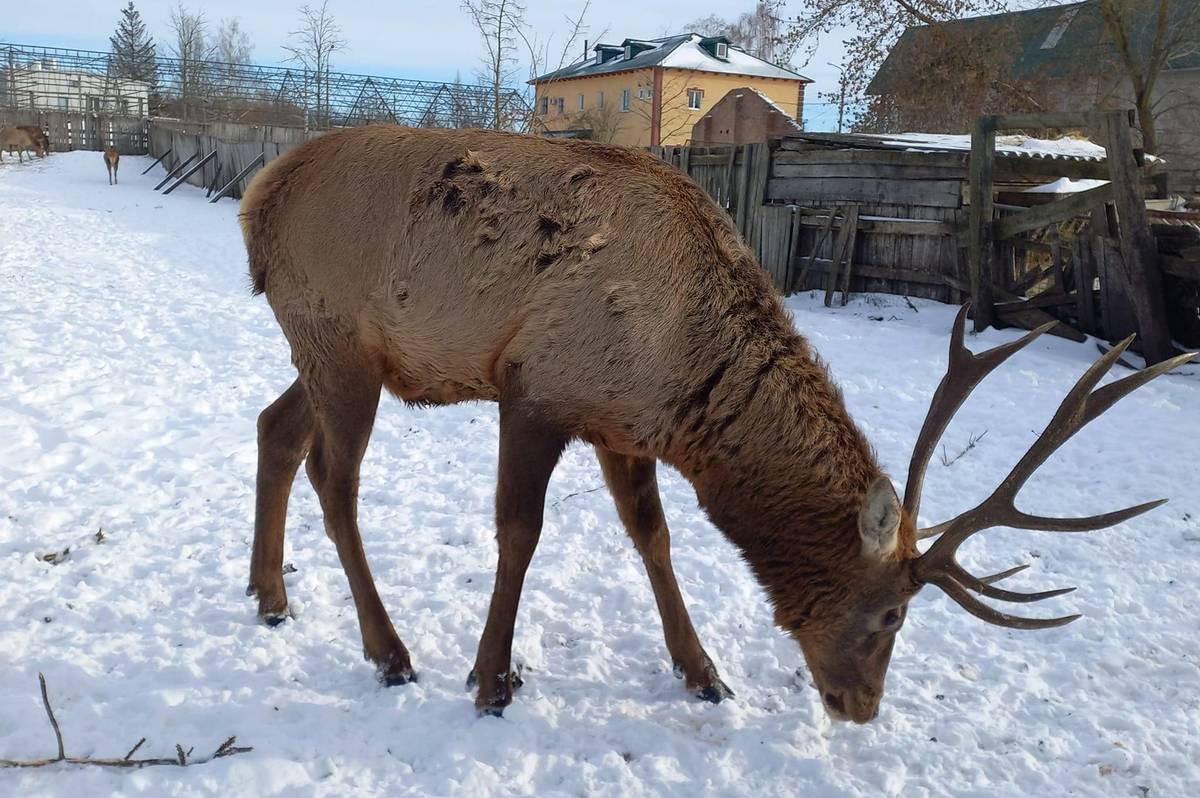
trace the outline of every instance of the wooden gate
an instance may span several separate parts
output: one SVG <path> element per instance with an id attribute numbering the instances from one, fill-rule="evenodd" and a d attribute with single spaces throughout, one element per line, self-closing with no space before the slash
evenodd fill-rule
<path id="1" fill-rule="evenodd" d="M 148 120 L 142 117 L 110 114 L 58 111 L 43 111 L 0 109 L 0 127 L 20 125 L 35 125 L 40 127 L 48 134 L 52 153 L 79 150 L 102 150 L 107 147 L 115 147 L 119 153 L 126 155 L 139 155 L 148 153 Z"/>

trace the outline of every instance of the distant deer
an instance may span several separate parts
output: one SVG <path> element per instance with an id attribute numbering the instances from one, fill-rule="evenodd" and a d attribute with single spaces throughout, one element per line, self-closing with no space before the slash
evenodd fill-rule
<path id="1" fill-rule="evenodd" d="M 240 205 L 254 291 L 265 294 L 290 347 L 299 378 L 259 416 L 256 516 L 248 595 L 258 594 L 258 616 L 273 626 L 289 614 L 282 571 L 285 514 L 294 474 L 304 460 L 353 594 L 366 656 L 387 686 L 415 679 L 410 658 L 377 593 L 360 538 L 356 508 L 360 472 L 382 388 L 416 406 L 488 399 L 499 403 L 499 466 L 495 499 L 500 563 L 472 675 L 479 713 L 501 714 L 519 683 L 509 664 L 522 583 L 541 532 L 546 485 L 565 446 L 577 438 L 593 445 L 620 517 L 644 562 L 663 623 L 667 647 L 690 692 L 713 703 L 732 695 L 697 637 L 672 570 L 668 530 L 656 483 L 656 460 L 671 464 L 692 483 L 710 519 L 740 551 L 773 603 L 776 623 L 798 641 L 829 715 L 862 723 L 876 716 L 895 637 L 911 599 L 925 584 L 935 584 L 973 615 L 1002 626 L 1037 629 L 1065 624 L 1078 616 L 1034 620 L 1001 614 L 971 594 L 1009 601 L 1034 601 L 1067 592 L 1015 593 L 992 586 L 1021 568 L 979 579 L 956 564 L 955 551 L 965 539 L 988 526 L 1080 530 L 1108 527 L 1157 506 L 1158 501 L 1091 518 L 1057 519 L 1022 514 L 1012 502 L 1029 477 L 1067 438 L 1130 391 L 1187 359 L 1176 358 L 1092 391 L 1130 342 L 1115 347 L 1084 374 L 1044 433 L 990 498 L 978 507 L 927 531 L 916 529 L 923 473 L 949 418 L 983 376 L 1047 329 L 975 356 L 963 346 L 964 307 L 953 327 L 949 366 L 918 439 L 902 504 L 823 364 L 800 334 L 726 214 L 694 183 L 646 153 L 578 140 L 551 140 L 493 132 L 372 127 L 337 131 L 294 148 L 259 172 Z M 941 535 L 922 556 L 915 542 Z"/>
<path id="2" fill-rule="evenodd" d="M 23 154 L 25 150 L 34 151 L 38 148 L 30 134 L 21 128 L 13 127 L 0 128 L 0 152 L 7 150 L 10 155 L 15 151 L 18 157 L 19 163 L 23 162 Z"/>
<path id="3" fill-rule="evenodd" d="M 23 130 L 28 133 L 36 151 L 38 156 L 44 158 L 50 152 L 50 144 L 48 136 L 41 127 L 33 125 L 29 126 L 18 126 L 18 130 Z"/>
<path id="4" fill-rule="evenodd" d="M 119 163 L 119 154 L 115 148 L 109 147 L 104 149 L 103 155 L 106 168 L 108 173 L 109 185 L 118 184 L 117 175 Z"/>

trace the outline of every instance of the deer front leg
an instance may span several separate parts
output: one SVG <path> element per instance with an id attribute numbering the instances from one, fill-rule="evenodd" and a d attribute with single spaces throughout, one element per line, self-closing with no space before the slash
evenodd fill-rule
<path id="1" fill-rule="evenodd" d="M 681 675 L 690 691 L 699 698 L 716 703 L 735 694 L 722 680 L 700 642 L 690 619 L 674 574 L 670 556 L 670 538 L 657 486 L 654 459 L 625 456 L 597 446 L 596 452 L 607 484 L 616 504 L 619 515 L 644 562 L 660 614 L 666 642 L 677 675 Z"/>
<path id="2" fill-rule="evenodd" d="M 513 690 L 520 685 L 519 677 L 511 671 L 511 650 L 517 610 L 526 572 L 540 536 L 543 520 L 545 492 L 549 479 L 566 443 L 566 438 L 540 419 L 519 399 L 508 401 L 502 398 L 500 413 L 499 463 L 496 500 L 496 518 L 499 559 L 493 595 L 473 670 L 468 678 L 468 686 L 477 685 L 476 709 L 479 714 L 499 716 L 511 701 Z"/>
<path id="3" fill-rule="evenodd" d="M 416 680 L 407 650 L 395 630 L 380 598 L 365 555 L 357 519 L 357 506 L 360 464 L 367 447 L 381 391 L 381 379 L 361 366 L 352 365 L 341 369 L 331 369 L 304 383 L 316 412 L 316 425 L 306 467 L 322 507 L 326 532 L 335 544 L 338 556 L 348 580 L 358 617 L 364 656 L 375 664 L 380 681 L 388 687 Z"/>

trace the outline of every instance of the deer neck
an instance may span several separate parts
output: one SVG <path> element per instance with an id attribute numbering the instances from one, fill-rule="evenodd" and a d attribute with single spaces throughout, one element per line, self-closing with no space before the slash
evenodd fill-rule
<path id="1" fill-rule="evenodd" d="M 699 500 L 714 524 L 738 547 L 781 613 L 787 604 L 790 614 L 809 614 L 812 608 L 801 594 L 809 587 L 818 592 L 852 573 L 861 551 L 856 518 L 868 486 L 881 471 L 865 438 L 848 415 L 838 388 L 802 338 L 796 335 L 763 362 L 747 364 L 721 379 L 744 383 L 738 388 L 714 387 L 701 419 L 684 423 L 686 442 L 675 464 L 695 486 Z"/>

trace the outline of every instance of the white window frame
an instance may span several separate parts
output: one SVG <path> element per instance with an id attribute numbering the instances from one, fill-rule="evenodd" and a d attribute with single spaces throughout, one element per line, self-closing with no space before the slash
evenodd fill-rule
<path id="1" fill-rule="evenodd" d="M 627 60 L 631 59 L 633 56 L 633 49 L 632 45 L 625 45 L 624 50 L 624 59 Z"/>
<path id="2" fill-rule="evenodd" d="M 585 93 L 579 93 L 577 101 L 578 109 L 576 109 L 581 111 L 585 109 Z"/>
<path id="3" fill-rule="evenodd" d="M 716 43 L 715 52 L 717 58 L 728 58 L 728 45 L 723 42 Z"/>
<path id="4" fill-rule="evenodd" d="M 631 110 L 631 90 L 627 88 L 621 90 L 620 101 L 620 112 L 627 112 Z"/>
<path id="5" fill-rule="evenodd" d="M 603 90 L 597 91 L 597 108 L 603 108 L 605 100 L 605 95 Z"/>
<path id="6" fill-rule="evenodd" d="M 691 110 L 701 110 L 704 93 L 704 89 L 694 88 L 687 89 L 688 109 Z"/>
<path id="7" fill-rule="evenodd" d="M 539 113 L 544 116 L 548 114 L 549 110 L 549 96 L 544 96 L 540 98 L 539 109 Z"/>
<path id="8" fill-rule="evenodd" d="M 653 95 L 653 88 L 643 84 L 638 86 L 638 99 L 643 101 L 651 99 Z"/>

